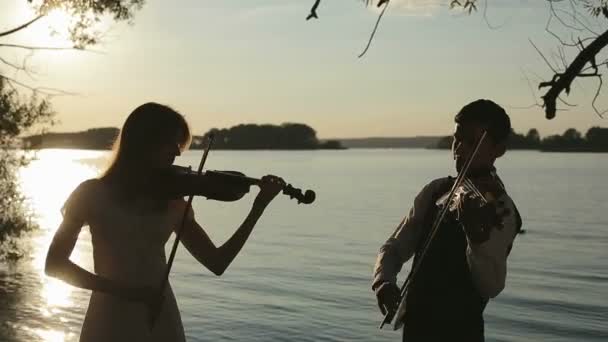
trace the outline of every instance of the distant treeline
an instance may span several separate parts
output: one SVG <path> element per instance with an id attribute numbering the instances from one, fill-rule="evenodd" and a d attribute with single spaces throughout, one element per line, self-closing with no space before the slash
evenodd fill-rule
<path id="1" fill-rule="evenodd" d="M 378 137 L 356 138 L 339 139 L 340 143 L 347 148 L 432 148 L 436 146 L 438 142 L 442 137 L 440 136 L 417 136 L 415 137 Z"/>
<path id="2" fill-rule="evenodd" d="M 286 123 L 281 125 L 267 125 L 243 124 L 225 129 L 213 128 L 202 136 L 194 136 L 191 149 L 199 149 L 204 147 L 205 138 L 211 133 L 215 134 L 214 149 L 288 149 L 292 150 L 317 149 L 372 148 L 434 148 L 447 149 L 451 147 L 452 136 L 438 137 L 369 138 L 319 141 L 314 129 L 304 124 L 292 123 Z M 608 152 L 608 128 L 592 127 L 583 135 L 575 129 L 571 128 L 567 130 L 561 135 L 552 135 L 542 138 L 536 129 L 531 129 L 525 136 L 512 131 L 509 141 L 509 149 L 525 149 L 561 152 Z M 48 133 L 40 135 L 35 135 L 23 138 L 23 148 L 64 148 L 109 150 L 120 129 L 113 127 L 104 128 L 95 128 L 80 132 L 64 133 Z"/>
<path id="3" fill-rule="evenodd" d="M 263 125 L 251 124 L 242 124 L 225 129 L 219 129 L 215 128 L 211 129 L 201 137 L 196 137 L 192 144 L 191 148 L 195 149 L 204 148 L 206 139 L 210 134 L 214 134 L 214 148 L 219 149 L 236 149 L 240 150 L 257 149 L 276 149 L 297 150 L 320 149 L 342 149 L 343 147 L 338 140 L 331 140 L 323 142 L 319 141 L 316 135 L 316 131 L 308 125 L 297 123 L 285 123 L 280 125 L 262 124 Z"/>
<path id="4" fill-rule="evenodd" d="M 332 140 L 321 142 L 317 139 L 315 130 L 305 124 L 293 123 L 285 123 L 281 125 L 269 125 L 243 124 L 225 129 L 213 128 L 202 136 L 194 136 L 191 147 L 193 149 L 203 148 L 207 137 L 212 133 L 215 135 L 213 149 L 290 149 L 342 149 L 343 147 L 338 140 Z M 44 148 L 64 148 L 110 150 L 113 142 L 119 133 L 119 129 L 114 127 L 95 128 L 80 132 L 66 133 L 47 133 L 23 138 L 23 147 L 35 149 Z"/>
<path id="5" fill-rule="evenodd" d="M 316 135 L 316 131 L 308 125 L 297 123 L 285 123 L 280 125 L 262 124 L 263 125 L 251 124 L 242 124 L 224 129 L 212 128 L 201 137 L 197 136 L 193 141 L 191 148 L 196 149 L 204 148 L 206 140 L 210 134 L 214 134 L 214 139 L 213 148 L 218 149 L 235 149 L 239 150 L 262 149 L 308 150 L 311 149 L 342 149 L 343 147 L 338 140 L 331 140 L 324 142 L 320 142 Z"/>
<path id="6" fill-rule="evenodd" d="M 584 136 L 574 128 L 569 128 L 561 135 L 551 135 L 541 139 L 539 132 L 535 129 L 530 129 L 526 135 L 518 134 L 512 130 L 509 138 L 508 149 L 528 149 L 555 152 L 608 152 L 608 128 L 596 127 L 591 127 Z M 445 149 L 451 148 L 452 136 L 445 136 L 437 143 L 436 148 Z"/>
<path id="7" fill-rule="evenodd" d="M 111 149 L 114 141 L 119 133 L 119 129 L 114 127 L 105 127 L 103 128 L 94 128 L 79 132 L 61 133 L 48 133 L 26 137 L 22 139 L 23 147 L 29 149 L 54 148 L 94 149 L 97 150 Z"/>

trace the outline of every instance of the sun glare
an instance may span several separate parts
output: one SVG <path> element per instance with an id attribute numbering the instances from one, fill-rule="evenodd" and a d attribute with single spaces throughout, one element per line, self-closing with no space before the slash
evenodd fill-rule
<path id="1" fill-rule="evenodd" d="M 66 307 L 72 304 L 71 299 L 72 287 L 61 281 L 44 276 L 44 265 L 47 249 L 56 230 L 61 221 L 60 209 L 71 192 L 75 189 L 78 184 L 86 179 L 97 176 L 99 168 L 104 162 L 106 153 L 97 151 L 59 150 L 43 150 L 37 153 L 37 158 L 20 172 L 20 185 L 31 209 L 34 213 L 34 219 L 40 226 L 42 230 L 34 239 L 35 246 L 39 246 L 32 258 L 34 266 L 40 274 L 42 281 L 42 289 L 41 293 L 46 302 L 46 306 L 40 308 L 43 314 L 51 315 L 54 307 Z M 82 248 L 75 248 L 70 258 L 74 262 L 86 268 L 90 268 L 90 247 L 80 245 Z"/>
<path id="2" fill-rule="evenodd" d="M 61 342 L 65 341 L 65 333 L 60 331 L 48 330 L 40 329 L 36 329 L 35 331 L 40 338 L 45 342 Z"/>
<path id="3" fill-rule="evenodd" d="M 68 13 L 63 10 L 56 9 L 52 11 L 43 19 L 50 29 L 53 35 L 57 35 L 64 39 L 67 39 L 69 34 L 69 29 L 72 22 L 72 17 Z"/>
<path id="4" fill-rule="evenodd" d="M 22 31 L 26 43 L 37 46 L 52 47 L 70 47 L 72 43 L 70 39 L 69 30 L 72 23 L 72 18 L 65 10 L 59 9 L 55 9 L 39 20 Z M 22 5 L 22 7 L 16 8 L 16 17 L 20 18 L 16 24 L 24 24 L 37 16 L 31 7 Z"/>
<path id="5" fill-rule="evenodd" d="M 60 47 L 68 47 L 72 45 L 70 38 L 69 30 L 72 23 L 72 18 L 66 11 L 59 9 L 57 9 L 52 11 L 39 21 L 36 26 L 32 28 L 32 35 L 37 44 L 41 46 Z"/>
<path id="6" fill-rule="evenodd" d="M 103 152 L 93 151 L 58 150 L 43 150 L 37 153 L 37 159 L 33 161 L 25 168 L 20 171 L 20 185 L 24 193 L 29 199 L 29 203 L 33 210 L 37 221 L 43 229 L 54 231 L 61 221 L 60 207 L 73 189 L 83 180 L 96 176 L 98 171 L 94 166 L 85 164 L 82 160 L 98 158 L 103 157 Z"/>

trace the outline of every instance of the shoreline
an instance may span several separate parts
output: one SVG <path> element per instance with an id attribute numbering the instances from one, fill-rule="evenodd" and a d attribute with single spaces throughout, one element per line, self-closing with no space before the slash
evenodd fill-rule
<path id="1" fill-rule="evenodd" d="M 329 148 L 324 147 L 295 149 L 289 148 L 247 148 L 243 149 L 231 148 L 212 148 L 216 151 L 318 151 L 363 150 L 395 150 L 400 149 L 437 150 L 449 151 L 449 148 L 425 147 L 409 147 L 400 146 L 396 147 L 351 147 Z M 534 151 L 542 153 L 608 153 L 608 149 L 605 150 L 589 148 L 571 149 L 561 149 L 545 148 L 541 149 L 535 148 L 515 148 L 507 150 L 510 152 L 517 151 Z M 35 148 L 16 148 L 25 151 L 38 151 L 48 149 L 64 149 L 66 150 L 73 149 L 95 151 L 111 151 L 111 149 L 81 147 L 77 146 L 45 146 L 47 147 Z M 188 151 L 200 151 L 205 150 L 202 148 L 189 148 Z"/>

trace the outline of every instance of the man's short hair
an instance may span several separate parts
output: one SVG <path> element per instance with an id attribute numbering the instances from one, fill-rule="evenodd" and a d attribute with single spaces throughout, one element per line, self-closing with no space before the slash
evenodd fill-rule
<path id="1" fill-rule="evenodd" d="M 504 143 L 507 141 L 511 131 L 511 125 L 509 117 L 503 108 L 491 100 L 483 99 L 479 99 L 464 106 L 455 117 L 455 122 L 460 124 L 471 123 L 477 123 L 486 127 L 488 135 L 493 139 L 495 143 Z"/>

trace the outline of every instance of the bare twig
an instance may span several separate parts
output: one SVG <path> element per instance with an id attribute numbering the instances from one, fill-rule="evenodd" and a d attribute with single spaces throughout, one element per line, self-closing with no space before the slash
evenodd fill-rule
<path id="1" fill-rule="evenodd" d="M 595 66 L 593 65 L 583 68 L 581 71 L 583 73 L 591 69 L 595 70 L 595 72 L 598 72 L 599 68 L 600 67 L 605 65 L 608 66 L 608 60 L 606 60 L 600 63 L 597 63 Z"/>
<path id="2" fill-rule="evenodd" d="M 366 46 L 362 53 L 358 55 L 358 59 L 359 58 L 363 57 L 368 50 L 374 37 L 380 22 L 389 4 L 390 0 L 379 0 L 377 6 L 378 7 L 384 6 L 384 7 L 379 15 L 373 30 Z M 315 0 L 309 14 L 306 18 L 307 21 L 313 18 L 318 19 L 317 10 L 320 4 L 321 0 Z M 372 2 L 372 0 L 364 0 L 364 1 L 368 7 Z"/>
<path id="3" fill-rule="evenodd" d="M 580 32 L 586 30 L 595 35 L 599 35 L 599 33 L 590 28 L 589 24 L 588 23 L 584 23 L 582 20 L 577 17 L 573 18 L 574 22 L 579 24 L 583 28 L 579 28 L 565 23 L 556 13 L 557 12 L 565 13 L 566 14 L 571 14 L 561 9 L 557 9 L 554 13 L 556 14 L 556 18 L 566 27 Z"/>
<path id="4" fill-rule="evenodd" d="M 315 2 L 312 7 L 310 13 L 306 18 L 306 20 L 308 20 L 312 18 L 318 19 L 318 16 L 316 11 L 319 5 L 321 0 L 315 0 Z"/>
<path id="5" fill-rule="evenodd" d="M 552 0 L 548 0 L 549 3 L 550 13 L 555 16 L 555 17 L 563 26 L 571 29 L 577 31 L 582 31 L 583 29 L 571 25 L 567 23 L 561 18 L 557 12 L 562 10 L 554 8 L 554 1 Z M 571 14 L 567 12 L 566 12 L 566 14 Z"/>
<path id="6" fill-rule="evenodd" d="M 543 54 L 532 41 L 531 39 L 528 39 L 531 44 L 540 55 L 543 59 L 549 68 L 555 73 L 557 73 L 556 69 L 551 65 L 547 59 Z"/>
<path id="7" fill-rule="evenodd" d="M 390 0 L 380 0 L 378 3 L 378 7 L 382 6 L 384 3 L 384 7 L 379 15 L 373 30 L 371 34 L 367 44 L 365 48 L 358 57 L 359 58 L 363 57 L 368 50 L 374 37 L 380 22 L 385 12 L 388 7 Z"/>
<path id="8" fill-rule="evenodd" d="M 5 59 L 0 56 L 0 62 L 1 62 L 18 71 L 21 70 L 25 70 L 24 66 L 20 66 L 13 63 Z"/>
<path id="9" fill-rule="evenodd" d="M 602 118 L 604 117 L 604 114 L 608 112 L 608 109 L 600 112 L 596 106 L 596 101 L 598 98 L 602 88 L 603 84 L 602 75 L 598 74 L 597 76 L 599 80 L 599 82 L 596 93 L 592 101 L 592 107 L 598 116 Z"/>
<path id="10" fill-rule="evenodd" d="M 0 43 L 0 47 L 11 48 L 30 50 L 78 50 L 77 48 L 73 47 L 59 47 L 37 46 L 32 46 L 17 44 L 12 44 Z"/>
<path id="11" fill-rule="evenodd" d="M 514 109 L 521 110 L 535 108 L 542 108 L 542 105 L 538 104 L 530 104 L 532 105 L 524 106 L 518 106 L 508 105 L 507 107 L 510 109 Z"/>
<path id="12" fill-rule="evenodd" d="M 564 68 L 564 69 L 567 68 L 567 63 L 564 49 L 561 46 L 557 49 L 559 60 Z"/>
<path id="13" fill-rule="evenodd" d="M 576 43 L 567 43 L 562 40 L 560 36 L 555 33 L 550 29 L 550 25 L 553 17 L 554 16 L 550 15 L 547 21 L 547 23 L 545 27 L 545 31 L 552 35 L 554 37 L 559 41 L 561 45 L 566 46 L 576 46 Z"/>
<path id="14" fill-rule="evenodd" d="M 483 17 L 486 24 L 489 28 L 495 30 L 501 28 L 505 25 L 505 23 L 495 26 L 490 23 L 488 18 L 487 15 L 487 10 L 488 6 L 487 4 L 488 0 L 484 0 L 486 1 L 483 1 Z"/>
<path id="15" fill-rule="evenodd" d="M 13 78 L 4 75 L 0 75 L 0 79 L 1 78 L 5 79 L 7 83 L 14 89 L 16 89 L 15 85 L 22 87 L 31 91 L 34 93 L 37 93 L 52 97 L 57 96 L 72 95 L 78 95 L 75 93 L 69 92 L 59 89 L 47 87 L 34 87 L 19 81 Z"/>
<path id="16" fill-rule="evenodd" d="M 14 70 L 14 76 L 12 77 L 17 77 L 20 72 L 24 73 L 28 76 L 30 80 L 35 81 L 36 79 L 34 76 L 35 72 L 32 69 L 28 64 L 29 59 L 34 55 L 34 51 L 30 51 L 27 55 L 22 58 L 21 66 L 4 58 L 0 57 L 0 62 L 8 66 Z M 1 72 L 0 75 L 1 77 Z"/>
<path id="17" fill-rule="evenodd" d="M 531 81 L 529 77 L 528 77 L 523 69 L 521 69 L 522 74 L 524 77 L 531 94 L 534 101 L 534 104 L 524 107 L 514 107 L 512 108 L 521 109 L 526 109 L 534 107 L 542 107 L 542 106 L 537 100 L 535 93 L 534 88 Z"/>
<path id="18" fill-rule="evenodd" d="M 31 20 L 19 26 L 9 30 L 2 32 L 0 32 L 0 37 L 6 36 L 12 34 L 21 30 L 29 26 L 30 25 L 45 16 L 43 15 L 39 15 Z"/>
<path id="19" fill-rule="evenodd" d="M 570 107 L 575 107 L 578 105 L 574 104 L 571 104 L 567 102 L 563 99 L 560 97 L 558 97 L 558 100 L 564 104 Z"/>

